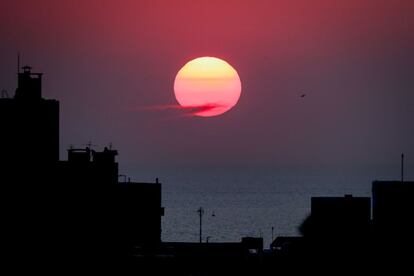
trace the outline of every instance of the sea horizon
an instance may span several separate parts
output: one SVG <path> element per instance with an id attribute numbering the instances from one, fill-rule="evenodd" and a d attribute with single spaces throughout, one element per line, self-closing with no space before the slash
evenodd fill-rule
<path id="1" fill-rule="evenodd" d="M 268 248 L 272 240 L 272 226 L 273 228 L 273 239 L 279 236 L 295 236 L 300 235 L 298 228 L 310 212 L 311 202 L 311 197 L 322 196 L 334 196 L 341 197 L 348 193 L 356 197 L 371 197 L 371 185 L 374 180 L 399 180 L 399 167 L 395 166 L 348 167 L 344 169 L 329 167 L 322 168 L 296 169 L 292 167 L 254 167 L 241 169 L 237 166 L 232 168 L 208 168 L 180 167 L 142 168 L 129 175 L 131 181 L 144 182 L 154 182 L 157 177 L 162 184 L 162 205 L 165 209 L 165 214 L 162 218 L 162 242 L 199 242 L 199 216 L 197 211 L 201 206 L 204 210 L 202 233 L 203 242 L 239 242 L 242 237 L 262 237 L 264 241 L 264 248 Z M 408 170 L 406 174 L 408 178 L 413 174 Z"/>

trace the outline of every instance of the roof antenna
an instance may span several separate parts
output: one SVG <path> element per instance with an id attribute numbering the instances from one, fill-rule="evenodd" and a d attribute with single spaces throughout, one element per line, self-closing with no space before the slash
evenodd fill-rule
<path id="1" fill-rule="evenodd" d="M 401 156 L 401 182 L 405 181 L 404 180 L 404 153 L 402 153 Z"/>

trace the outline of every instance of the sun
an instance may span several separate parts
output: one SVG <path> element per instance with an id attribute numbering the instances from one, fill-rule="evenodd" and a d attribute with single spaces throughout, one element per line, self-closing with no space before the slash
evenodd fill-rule
<path id="1" fill-rule="evenodd" d="M 174 87 L 175 96 L 179 104 L 183 107 L 193 111 L 194 116 L 209 117 L 220 115 L 232 109 L 237 103 L 241 94 L 241 82 L 238 73 L 230 64 L 223 60 L 215 57 L 199 57 L 188 62 L 180 69 L 175 78 Z"/>

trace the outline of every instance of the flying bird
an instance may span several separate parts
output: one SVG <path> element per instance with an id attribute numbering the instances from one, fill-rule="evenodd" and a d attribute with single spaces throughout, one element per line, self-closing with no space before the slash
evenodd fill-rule
<path id="1" fill-rule="evenodd" d="M 301 96 L 299 97 L 303 98 L 307 95 L 305 94 L 301 94 Z"/>

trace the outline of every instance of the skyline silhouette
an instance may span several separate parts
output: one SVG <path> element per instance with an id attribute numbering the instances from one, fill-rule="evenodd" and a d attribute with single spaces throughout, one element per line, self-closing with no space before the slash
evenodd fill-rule
<path id="1" fill-rule="evenodd" d="M 254 237 L 240 237 L 240 242 L 210 242 L 208 236 L 203 240 L 202 223 L 205 212 L 201 206 L 197 211 L 199 218 L 199 242 L 162 241 L 161 220 L 165 210 L 161 205 L 161 185 L 157 176 L 154 183 L 132 182 L 119 172 L 117 160 L 118 150 L 105 147 L 103 151 L 92 150 L 90 142 L 83 148 L 68 148 L 67 161 L 61 161 L 58 154 L 59 136 L 59 101 L 42 98 L 42 73 L 32 73 L 30 66 L 25 66 L 18 73 L 18 86 L 13 98 L 0 98 L 0 115 L 9 119 L 2 127 L 0 164 L 2 168 L 0 176 L 3 194 L 7 195 L 4 221 L 5 231 L 4 249 L 9 263 L 33 265 L 32 271 L 62 269 L 73 272 L 83 267 L 96 272 L 111 271 L 123 274 L 135 274 L 144 269 L 151 274 L 192 275 L 225 275 L 236 272 L 242 275 L 260 275 L 270 273 L 272 264 L 282 271 L 297 271 L 290 266 L 298 262 L 311 265 L 311 271 L 342 267 L 348 272 L 358 268 L 376 271 L 397 266 L 397 270 L 413 268 L 403 249 L 414 245 L 413 231 L 410 219 L 414 211 L 410 200 L 414 195 L 414 182 L 404 180 L 404 154 L 401 155 L 401 179 L 397 181 L 373 181 L 372 186 L 372 217 L 371 212 L 371 197 L 354 197 L 348 194 L 343 197 L 311 197 L 311 214 L 298 226 L 302 236 L 276 236 L 269 249 L 265 249 L 261 235 Z M 386 262 L 380 265 L 373 263 L 376 258 Z M 27 256 L 28 247 L 37 253 Z"/>

